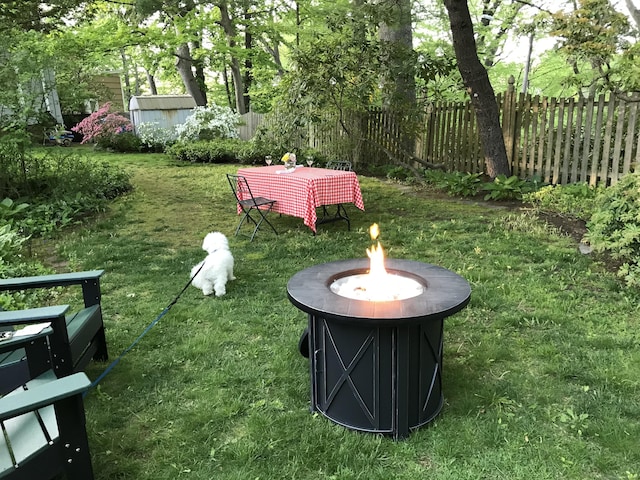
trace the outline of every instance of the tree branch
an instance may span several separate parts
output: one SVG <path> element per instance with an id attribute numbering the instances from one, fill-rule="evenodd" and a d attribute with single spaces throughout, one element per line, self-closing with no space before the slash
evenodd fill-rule
<path id="1" fill-rule="evenodd" d="M 550 15 L 554 15 L 554 12 L 534 4 L 528 1 L 524 0 L 513 0 L 514 2 L 529 6 L 538 10 L 546 13 Z"/>

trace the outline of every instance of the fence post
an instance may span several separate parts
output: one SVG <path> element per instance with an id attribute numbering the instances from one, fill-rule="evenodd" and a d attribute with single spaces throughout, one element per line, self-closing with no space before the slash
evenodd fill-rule
<path id="1" fill-rule="evenodd" d="M 510 169 L 513 170 L 515 157 L 515 150 L 517 130 L 516 109 L 515 77 L 511 75 L 508 80 L 508 89 L 504 96 L 502 108 L 502 128 L 505 147 Z"/>

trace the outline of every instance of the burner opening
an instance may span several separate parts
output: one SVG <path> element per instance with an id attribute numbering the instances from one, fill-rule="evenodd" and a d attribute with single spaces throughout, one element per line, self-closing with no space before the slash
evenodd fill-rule
<path id="1" fill-rule="evenodd" d="M 407 272 L 390 270 L 381 275 L 373 275 L 367 270 L 351 271 L 343 272 L 330 279 L 329 287 L 332 292 L 343 297 L 356 300 L 379 302 L 406 300 L 420 295 L 425 291 L 426 287 L 422 278 Z"/>

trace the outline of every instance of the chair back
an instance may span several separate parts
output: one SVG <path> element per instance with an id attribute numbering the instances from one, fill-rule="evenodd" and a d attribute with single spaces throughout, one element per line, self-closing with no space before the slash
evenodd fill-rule
<path id="1" fill-rule="evenodd" d="M 331 160 L 327 162 L 326 167 L 328 169 L 347 171 L 352 171 L 352 165 L 350 161 L 332 160 Z"/>
<path id="2" fill-rule="evenodd" d="M 237 202 L 241 204 L 244 202 L 251 201 L 257 207 L 256 201 L 251 191 L 248 183 L 246 177 L 241 175 L 233 174 L 227 174 L 227 178 Z"/>

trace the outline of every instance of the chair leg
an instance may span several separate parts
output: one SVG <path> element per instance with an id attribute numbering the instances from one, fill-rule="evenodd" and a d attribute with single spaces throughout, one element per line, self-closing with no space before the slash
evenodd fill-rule
<path id="1" fill-rule="evenodd" d="M 247 225 L 250 221 L 254 226 L 253 232 L 250 237 L 250 241 L 252 241 L 257 233 L 262 223 L 265 222 L 268 224 L 275 234 L 275 235 L 279 235 L 276 229 L 266 217 L 266 215 L 271 211 L 272 207 L 266 208 L 268 209 L 252 208 L 245 211 L 245 215 L 240 222 L 237 227 L 235 232 L 235 236 L 237 236 L 242 226 L 246 220 Z M 257 222 L 250 214 L 252 210 L 256 210 L 260 216 L 260 218 Z"/>
<path id="2" fill-rule="evenodd" d="M 82 398 L 81 394 L 60 401 L 56 407 L 56 413 L 62 420 L 59 426 L 61 441 L 63 441 L 66 459 L 65 469 L 66 475 L 69 480 L 82 480 L 94 478 L 86 430 L 86 420 Z"/>
<path id="3" fill-rule="evenodd" d="M 235 231 L 235 236 L 237 236 L 242 226 L 248 218 L 252 220 L 255 225 L 255 220 L 254 222 L 247 211 L 244 211 L 245 215 L 243 217 L 240 221 Z"/>
<path id="4" fill-rule="evenodd" d="M 274 227 L 265 216 L 270 212 L 272 207 L 271 206 L 263 212 L 263 210 L 257 207 L 256 209 L 261 217 L 257 224 L 253 218 L 252 219 L 256 225 L 250 239 L 251 242 L 253 240 L 259 228 L 263 221 L 267 223 L 271 228 L 276 236 L 278 233 Z"/>
<path id="5" fill-rule="evenodd" d="M 94 360 L 104 362 L 108 360 L 108 351 L 104 326 L 102 326 L 96 335 L 98 347 L 93 357 Z"/>

